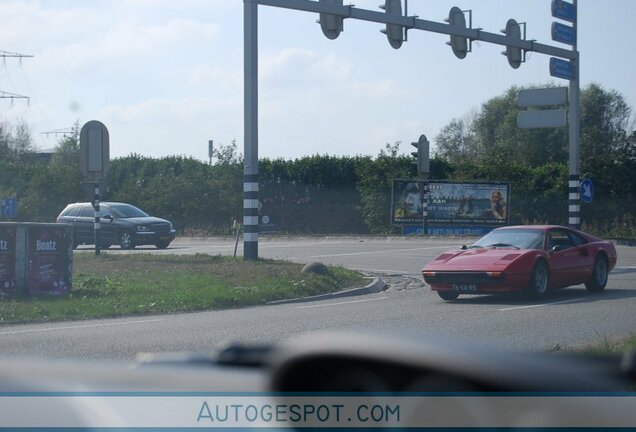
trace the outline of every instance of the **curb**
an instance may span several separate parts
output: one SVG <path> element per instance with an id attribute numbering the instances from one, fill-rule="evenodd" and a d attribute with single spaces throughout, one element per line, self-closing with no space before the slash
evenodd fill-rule
<path id="1" fill-rule="evenodd" d="M 636 246 L 636 239 L 624 238 L 616 238 L 614 240 L 616 244 L 624 246 L 629 246 L 631 247 Z"/>
<path id="2" fill-rule="evenodd" d="M 296 303 L 315 301 L 345 297 L 371 294 L 380 292 L 387 289 L 388 285 L 385 282 L 378 278 L 373 278 L 373 280 L 367 285 L 363 287 L 348 289 L 348 290 L 331 293 L 323 294 L 300 298 L 279 300 L 267 302 L 268 305 L 276 305 Z"/>

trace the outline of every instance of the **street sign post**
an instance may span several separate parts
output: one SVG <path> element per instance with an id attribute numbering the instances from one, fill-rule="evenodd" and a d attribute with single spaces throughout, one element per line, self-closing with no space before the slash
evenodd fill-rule
<path id="1" fill-rule="evenodd" d="M 593 199 L 594 195 L 594 186 L 592 180 L 586 178 L 581 181 L 580 192 L 582 201 L 587 204 L 591 203 Z"/>
<path id="2" fill-rule="evenodd" d="M 569 80 L 573 80 L 575 76 L 574 67 L 570 61 L 564 60 L 557 58 L 552 57 L 550 60 L 550 75 L 555 77 L 564 79 Z"/>
<path id="3" fill-rule="evenodd" d="M 518 127 L 523 129 L 534 128 L 555 128 L 567 126 L 567 110 L 556 110 L 538 110 L 520 111 L 517 118 Z"/>
<path id="4" fill-rule="evenodd" d="M 576 36 L 573 27 L 556 22 L 552 22 L 551 32 L 552 40 L 566 44 L 573 45 L 576 43 Z"/>
<path id="5" fill-rule="evenodd" d="M 13 218 L 17 217 L 17 198 L 5 198 L 0 201 L 1 212 L 2 216 L 8 217 L 9 218 Z"/>
<path id="6" fill-rule="evenodd" d="M 80 168 L 83 174 L 93 180 L 97 180 L 106 175 L 109 168 L 110 161 L 109 156 L 109 133 L 107 129 L 101 122 L 93 120 L 86 123 L 82 128 L 80 132 Z"/>
<path id="7" fill-rule="evenodd" d="M 571 22 L 575 22 L 576 18 L 576 8 L 574 4 L 561 0 L 553 0 L 551 6 L 551 12 L 553 17 L 556 18 Z"/>
<path id="8" fill-rule="evenodd" d="M 80 168 L 83 174 L 94 181 L 94 199 L 93 203 L 95 219 L 94 220 L 94 232 L 95 252 L 96 256 L 100 254 L 100 219 L 99 215 L 100 207 L 100 192 L 99 179 L 103 178 L 107 173 L 110 164 L 109 151 L 109 134 L 105 125 L 98 121 L 93 120 L 86 123 L 82 128 L 80 132 Z"/>
<path id="9" fill-rule="evenodd" d="M 518 94 L 517 103 L 518 107 L 524 108 L 531 107 L 543 106 L 566 105 L 568 101 L 568 96 L 567 87 L 558 87 L 554 88 L 548 88 L 534 89 L 520 90 Z"/>

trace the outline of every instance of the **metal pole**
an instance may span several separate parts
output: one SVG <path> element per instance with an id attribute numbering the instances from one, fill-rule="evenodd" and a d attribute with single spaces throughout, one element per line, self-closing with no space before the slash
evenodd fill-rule
<path id="1" fill-rule="evenodd" d="M 99 183 L 94 183 L 94 205 L 93 203 L 94 210 L 94 233 L 95 251 L 95 255 L 100 255 L 100 218 L 99 214 L 100 208 L 100 192 Z"/>
<path id="2" fill-rule="evenodd" d="M 571 60 L 574 72 L 574 76 L 569 85 L 569 110 L 568 114 L 569 132 L 569 171 L 568 184 L 569 188 L 568 203 L 568 207 L 569 225 L 576 229 L 580 229 L 581 224 L 580 209 L 580 101 L 580 89 L 579 76 L 580 60 L 578 55 L 575 59 Z M 577 0 L 573 0 L 573 5 L 575 12 L 575 18 L 573 24 L 575 38 L 575 42 L 573 46 L 573 51 L 577 51 L 577 19 L 578 13 L 577 4 Z"/>
<path id="3" fill-rule="evenodd" d="M 258 67 L 258 0 L 244 0 L 244 202 L 243 206 L 244 244 L 244 260 L 258 260 L 258 193 L 259 189 L 258 176 Z"/>
<path id="4" fill-rule="evenodd" d="M 424 196 L 423 205 L 423 223 L 424 235 L 428 235 L 428 207 L 429 189 L 428 176 L 427 172 L 423 177 L 423 198 Z"/>

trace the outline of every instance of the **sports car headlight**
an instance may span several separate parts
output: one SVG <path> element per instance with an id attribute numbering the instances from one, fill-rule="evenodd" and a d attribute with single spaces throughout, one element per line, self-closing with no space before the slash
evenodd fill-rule
<path id="1" fill-rule="evenodd" d="M 150 228 L 148 226 L 144 225 L 138 225 L 137 227 L 137 231 L 140 232 L 146 232 L 150 230 Z"/>

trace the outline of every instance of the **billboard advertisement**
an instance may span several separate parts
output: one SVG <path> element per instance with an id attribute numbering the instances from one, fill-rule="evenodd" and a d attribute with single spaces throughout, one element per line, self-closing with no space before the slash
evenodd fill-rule
<path id="1" fill-rule="evenodd" d="M 45 226 L 30 226 L 27 235 L 28 242 L 27 249 L 28 258 L 27 275 L 27 288 L 29 295 L 66 295 L 71 290 L 72 262 L 69 256 L 69 246 L 71 242 L 71 230 L 65 227 Z"/>
<path id="2" fill-rule="evenodd" d="M 16 289 L 16 275 L 15 271 L 16 263 L 16 226 L 0 226 L 0 299 L 4 296 L 10 296 L 14 294 Z"/>
<path id="3" fill-rule="evenodd" d="M 427 223 L 435 225 L 455 225 L 501 226 L 509 223 L 509 206 L 510 184 L 500 182 L 461 182 L 427 181 L 397 179 L 393 181 L 392 206 L 392 223 L 396 225 L 422 225 L 424 202 L 427 201 L 428 211 Z"/>

